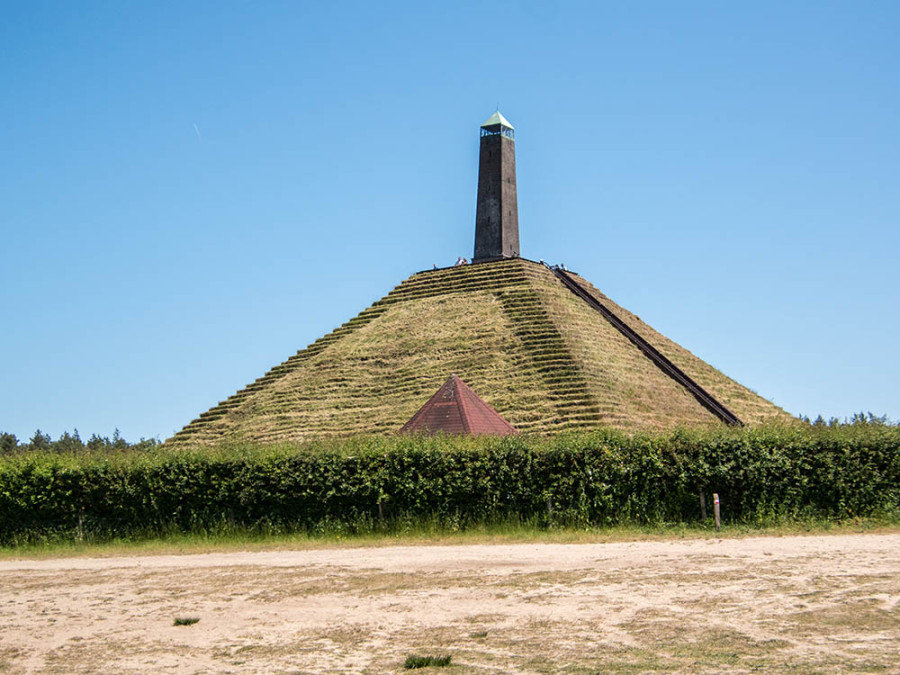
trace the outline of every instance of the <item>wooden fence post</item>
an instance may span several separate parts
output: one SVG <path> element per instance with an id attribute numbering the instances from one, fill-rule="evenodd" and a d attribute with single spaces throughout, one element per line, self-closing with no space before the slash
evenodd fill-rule
<path id="1" fill-rule="evenodd" d="M 721 526 L 720 513 L 720 502 L 719 498 L 718 493 L 713 493 L 714 505 L 714 514 L 716 531 L 719 531 Z"/>
<path id="2" fill-rule="evenodd" d="M 706 505 L 705 494 L 702 490 L 700 493 L 700 502 L 701 518 L 704 522 L 707 518 L 707 514 Z"/>

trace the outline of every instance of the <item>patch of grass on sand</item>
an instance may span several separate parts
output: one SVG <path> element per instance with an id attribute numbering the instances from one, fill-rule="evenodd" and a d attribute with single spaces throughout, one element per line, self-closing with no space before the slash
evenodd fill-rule
<path id="1" fill-rule="evenodd" d="M 173 626 L 187 626 L 192 625 L 198 623 L 201 619 L 194 617 L 175 617 Z"/>
<path id="2" fill-rule="evenodd" d="M 429 655 L 424 656 L 416 655 L 408 655 L 404 663 L 404 669 L 415 669 L 429 667 L 444 667 L 450 665 L 452 658 L 450 655 L 433 656 Z"/>

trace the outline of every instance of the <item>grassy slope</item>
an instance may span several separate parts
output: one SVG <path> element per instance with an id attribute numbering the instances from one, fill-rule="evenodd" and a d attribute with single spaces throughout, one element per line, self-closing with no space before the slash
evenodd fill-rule
<path id="1" fill-rule="evenodd" d="M 793 418 L 779 407 L 747 388 L 731 379 L 686 349 L 667 338 L 645 323 L 637 316 L 615 303 L 583 278 L 574 275 L 580 283 L 592 293 L 599 301 L 705 389 L 746 423 L 758 424 L 775 419 L 787 421 Z"/>
<path id="2" fill-rule="evenodd" d="M 414 275 L 354 319 L 274 369 L 256 382 L 205 414 L 176 436 L 176 441 L 207 442 L 241 436 L 255 440 L 302 440 L 325 435 L 396 431 L 454 371 L 522 430 L 548 430 L 561 425 L 556 403 L 546 397 L 549 364 L 559 371 L 576 370 L 568 354 L 560 353 L 561 339 L 549 350 L 558 359 L 552 364 L 534 350 L 548 342 L 539 316 L 523 316 L 521 306 L 534 309 L 535 301 L 526 297 L 530 291 L 517 261 L 452 269 Z"/>
<path id="3" fill-rule="evenodd" d="M 717 420 L 686 391 L 649 361 L 636 347 L 597 312 L 559 283 L 549 270 L 539 268 L 534 271 L 535 284 L 549 313 L 562 332 L 573 355 L 584 375 L 591 393 L 601 406 L 603 424 L 622 429 L 666 430 L 679 425 L 699 426 L 718 424 Z"/>
<path id="4" fill-rule="evenodd" d="M 453 371 L 521 431 L 544 433 L 566 429 L 611 426 L 624 429 L 662 430 L 680 424 L 705 426 L 716 421 L 686 392 L 658 370 L 600 316 L 563 287 L 547 268 L 528 261 L 511 260 L 420 273 L 411 277 L 365 311 L 203 415 L 177 435 L 174 441 L 208 443 L 236 437 L 260 441 L 304 440 L 322 436 L 364 433 L 391 433 L 400 428 Z M 694 378 L 747 421 L 755 422 L 785 413 L 664 338 L 591 287 L 601 299 Z"/>
<path id="5" fill-rule="evenodd" d="M 418 299 L 399 304 L 381 317 L 313 357 L 304 368 L 282 377 L 272 388 L 256 394 L 247 404 L 238 428 L 248 434 L 261 433 L 261 439 L 310 438 L 339 431 L 350 433 L 396 432 L 454 371 L 478 391 L 484 392 L 487 401 L 522 427 L 553 414 L 552 405 L 533 396 L 540 379 L 528 365 L 520 340 L 515 337 L 499 303 L 485 290 L 466 294 L 452 294 L 434 298 Z"/>

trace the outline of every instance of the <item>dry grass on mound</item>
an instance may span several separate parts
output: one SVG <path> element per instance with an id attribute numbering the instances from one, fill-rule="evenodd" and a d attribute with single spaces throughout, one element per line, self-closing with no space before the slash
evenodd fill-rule
<path id="1" fill-rule="evenodd" d="M 728 377 L 680 345 L 674 342 L 645 323 L 636 315 L 615 303 L 587 281 L 575 275 L 579 282 L 586 288 L 605 306 L 648 342 L 746 423 L 751 424 L 760 424 L 775 420 L 788 421 L 794 419 L 783 410 L 746 387 Z"/>
<path id="2" fill-rule="evenodd" d="M 521 259 L 416 274 L 356 317 L 203 415 L 175 437 L 176 442 L 210 443 L 241 438 L 265 442 L 370 433 L 395 433 L 454 371 L 521 431 L 545 434 L 569 429 L 590 430 L 603 426 L 629 430 L 663 431 L 680 425 L 701 426 L 719 423 L 684 389 L 657 368 L 599 314 L 577 298 L 545 267 Z M 787 414 L 660 335 L 584 282 L 597 297 L 740 417 L 753 423 Z"/>
<path id="3" fill-rule="evenodd" d="M 302 439 L 331 434 L 396 432 L 453 372 L 459 375 L 514 424 L 526 429 L 536 420 L 554 417 L 553 405 L 537 395 L 540 376 L 529 366 L 521 343 L 513 333 L 501 306 L 489 292 L 475 292 L 412 300 L 393 307 L 381 317 L 335 343 L 309 360 L 302 368 L 283 377 L 270 388 L 257 394 L 242 408 L 242 418 L 234 423 L 236 432 L 262 436 L 262 440 Z"/>

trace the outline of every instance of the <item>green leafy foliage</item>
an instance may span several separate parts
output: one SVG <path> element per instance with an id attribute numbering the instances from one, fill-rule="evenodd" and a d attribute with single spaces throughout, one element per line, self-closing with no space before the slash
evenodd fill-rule
<path id="1" fill-rule="evenodd" d="M 518 521 L 545 527 L 599 527 L 628 523 L 647 524 L 699 522 L 699 494 L 719 493 L 726 523 L 764 524 L 778 518 L 850 518 L 897 514 L 900 509 L 900 427 L 867 418 L 842 425 L 793 425 L 632 436 L 612 431 L 550 437 L 462 438 L 446 437 L 363 437 L 302 445 L 255 446 L 238 444 L 184 450 L 155 446 L 140 452 L 115 450 L 62 453 L 49 450 L 0 457 L 0 543 L 7 546 L 53 539 L 98 540 L 159 536 L 174 532 L 223 532 L 231 528 L 268 533 L 328 533 L 399 532 L 426 521 L 450 530 L 485 524 Z"/>

